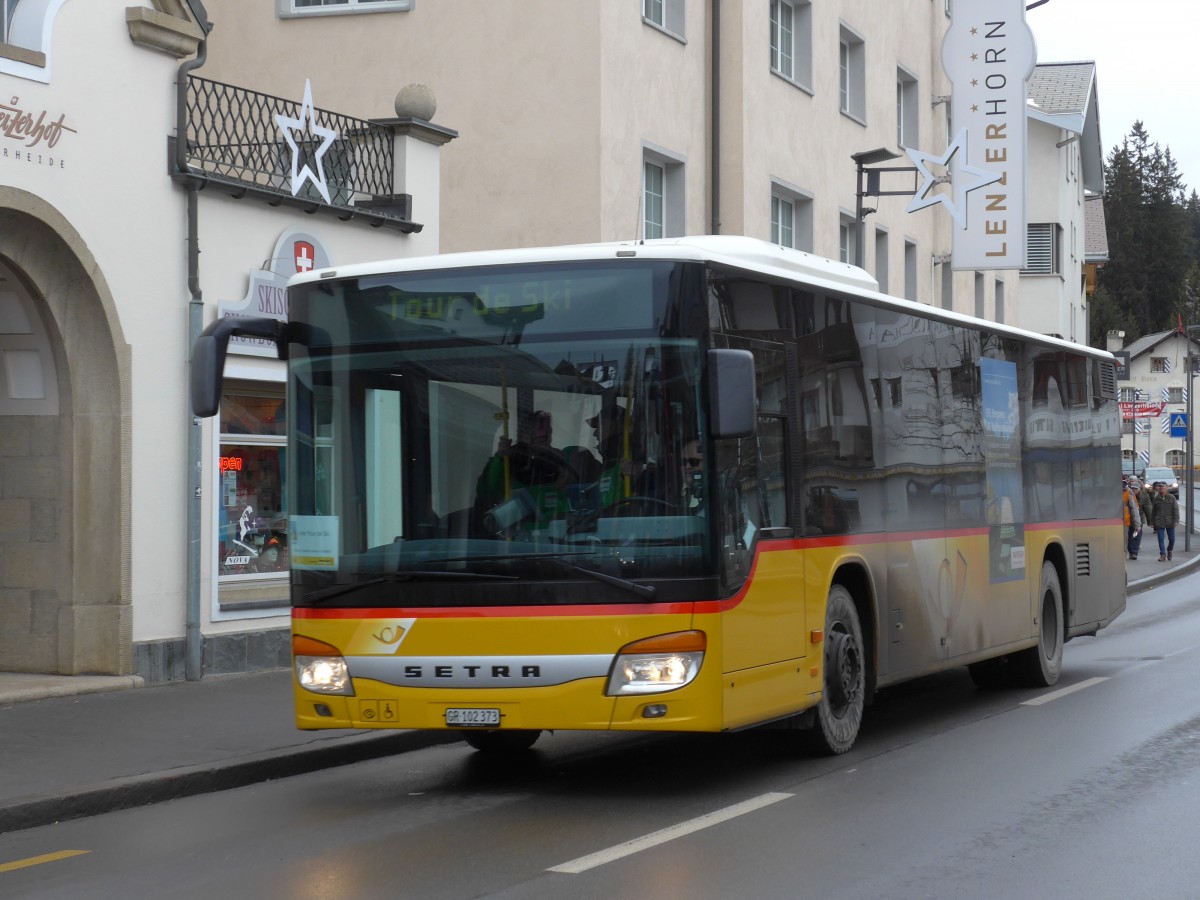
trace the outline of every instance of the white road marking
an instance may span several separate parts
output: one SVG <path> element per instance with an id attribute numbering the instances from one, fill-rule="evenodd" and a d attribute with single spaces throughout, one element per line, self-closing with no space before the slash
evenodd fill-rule
<path id="1" fill-rule="evenodd" d="M 1094 677 L 1078 683 L 1044 695 L 1025 701 L 1020 705 L 1035 706 L 1042 705 L 1076 692 L 1103 682 L 1109 680 L 1107 677 Z"/>
<path id="2" fill-rule="evenodd" d="M 577 874 L 678 838 L 762 808 L 793 796 L 789 793 L 767 793 L 760 796 L 675 825 L 571 861 L 551 867 L 547 871 L 571 874 Z"/>

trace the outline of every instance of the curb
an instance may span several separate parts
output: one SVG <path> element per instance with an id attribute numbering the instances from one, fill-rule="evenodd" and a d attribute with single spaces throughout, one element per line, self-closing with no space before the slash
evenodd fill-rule
<path id="1" fill-rule="evenodd" d="M 1128 584 L 1126 591 L 1127 596 L 1132 596 L 1149 589 L 1174 580 L 1190 573 L 1190 571 L 1200 566 L 1200 556 L 1196 556 L 1184 563 L 1161 572 L 1135 581 Z"/>
<path id="2" fill-rule="evenodd" d="M 457 732 L 420 730 L 383 735 L 361 735 L 338 738 L 324 746 L 261 752 L 236 759 L 114 779 L 100 784 L 57 793 L 19 797 L 0 806 L 0 834 L 207 793 L 225 790 L 463 740 Z"/>

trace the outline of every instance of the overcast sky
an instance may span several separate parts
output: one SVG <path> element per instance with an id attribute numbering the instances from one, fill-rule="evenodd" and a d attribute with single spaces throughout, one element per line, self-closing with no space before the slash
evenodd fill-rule
<path id="1" fill-rule="evenodd" d="M 1200 20 L 1200 4 L 1195 0 L 1052 0 L 1025 13 L 1036 40 L 1039 62 L 1096 61 L 1101 134 L 1105 162 L 1111 151 L 1130 132 L 1135 121 L 1141 120 L 1151 140 L 1170 149 L 1189 194 L 1194 189 L 1200 194 L 1200 111 L 1193 74 L 1200 51 L 1196 27 Z"/>

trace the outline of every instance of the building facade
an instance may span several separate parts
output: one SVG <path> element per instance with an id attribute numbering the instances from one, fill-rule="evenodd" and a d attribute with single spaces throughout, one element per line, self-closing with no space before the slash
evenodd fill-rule
<path id="1" fill-rule="evenodd" d="M 1029 104 L 1028 153 L 1029 157 L 1027 226 L 1028 258 L 1020 281 L 1019 320 L 1022 327 L 1086 344 L 1089 337 L 1087 268 L 1097 262 L 1087 254 L 1089 220 L 1094 231 L 1096 210 L 1091 213 L 1085 208 L 1103 194 L 1104 186 L 1102 146 L 1100 140 L 1096 67 L 1093 62 L 1039 63 L 1028 85 Z M 1102 212 L 1097 226 L 1103 232 Z"/>
<path id="2" fill-rule="evenodd" d="M 423 126 L 395 113 L 396 84 L 374 123 L 341 118 L 325 155 L 374 169 L 374 187 L 327 177 L 302 78 L 279 97 L 198 79 L 187 67 L 204 57 L 205 13 L 201 3 L 9 2 L 0 47 L 0 514 L 0 671 L 142 675 L 148 681 L 182 678 L 186 666 L 217 673 L 287 663 L 285 574 L 279 570 L 219 574 L 240 535 L 259 553 L 255 535 L 238 533 L 240 511 L 254 505 L 253 528 L 261 535 L 283 514 L 278 491 L 282 364 L 251 345 L 231 354 L 230 375 L 238 391 L 225 416 L 238 452 L 223 453 L 219 432 L 189 415 L 187 381 L 191 340 L 197 328 L 219 315 L 245 310 L 282 316 L 280 285 L 301 267 L 438 251 L 438 152 L 454 132 Z M 232 146 L 257 147 L 253 160 L 222 155 Z M 298 164 L 297 145 L 314 151 Z"/>
<path id="3" fill-rule="evenodd" d="M 1117 354 L 1125 364 L 1124 373 L 1119 375 L 1120 400 L 1161 406 L 1160 415 L 1123 419 L 1122 459 L 1132 461 L 1134 471 L 1139 472 L 1147 466 L 1170 466 L 1181 476 L 1188 465 L 1186 438 L 1171 431 L 1181 432 L 1179 417 L 1183 416 L 1184 429 L 1189 414 L 1195 409 L 1189 402 L 1188 355 L 1200 356 L 1200 342 L 1177 329 L 1144 336 L 1124 347 L 1124 332 L 1109 332 L 1107 349 Z"/>
<path id="4" fill-rule="evenodd" d="M 939 50 L 950 19 L 946 0 L 808 2 L 804 0 L 629 0 L 572 3 L 569 16 L 557 0 L 461 0 L 336 3 L 292 0 L 246 5 L 234 0 L 209 0 L 216 26 L 237 21 L 236 33 L 215 44 L 205 69 L 216 78 L 243 65 L 258 66 L 252 79 L 273 93 L 305 76 L 329 103 L 362 113 L 387 101 L 385 85 L 399 72 L 430 85 L 439 109 L 462 135 L 443 155 L 443 248 L 450 251 L 718 232 L 754 236 L 850 263 L 856 259 L 857 172 L 851 155 L 884 147 L 901 156 L 889 167 L 912 169 L 902 147 L 941 151 L 949 143 L 947 86 Z M 1013 323 L 1017 312 L 1018 272 L 950 272 L 950 218 L 939 208 L 906 214 L 906 196 L 869 196 L 861 235 L 863 264 L 890 293 Z M 911 195 L 917 182 L 912 171 L 881 173 L 881 189 Z M 359 47 L 372 58 L 370 78 L 330 48 Z"/>
<path id="5" fill-rule="evenodd" d="M 199 325 L 239 311 L 285 316 L 283 283 L 298 268 L 437 252 L 705 233 L 744 234 L 865 267 L 889 294 L 1082 340 L 1087 332 L 1076 267 L 1042 279 L 1038 303 L 1024 303 L 1027 274 L 951 269 L 951 220 L 939 207 L 906 213 L 916 180 L 904 148 L 941 152 L 953 137 L 940 51 L 951 13 L 949 0 L 576 0 L 565 15 L 563 0 L 142 0 L 121 6 L 77 0 L 8 0 L 0 41 L 0 121 L 0 601 L 0 671 L 136 673 L 155 681 L 287 662 L 282 364 L 250 340 L 233 350 L 219 418 L 198 423 L 187 414 L 187 355 Z M 1052 111 L 1030 130 L 1030 195 L 1055 194 L 1030 222 L 1058 222 L 1061 258 L 1082 258 L 1082 232 L 1067 224 L 1089 178 L 1090 132 Z M 897 157 L 878 165 L 878 189 L 863 196 L 854 156 L 881 148 Z M 1041 319 L 1047 299 L 1064 311 Z"/>

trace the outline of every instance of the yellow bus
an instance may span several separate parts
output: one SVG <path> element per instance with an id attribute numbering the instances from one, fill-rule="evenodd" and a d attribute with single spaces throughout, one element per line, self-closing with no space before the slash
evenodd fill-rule
<path id="1" fill-rule="evenodd" d="M 1113 358 L 1107 353 L 882 294 L 858 268 L 742 237 L 706 237 L 471 253 L 347 266 L 299 275 L 289 285 L 289 322 L 231 317 L 212 324 L 194 347 L 192 401 L 197 416 L 217 412 L 226 342 L 235 333 L 274 340 L 288 361 L 286 482 L 296 721 L 300 729 L 388 728 L 457 730 L 477 750 L 524 750 L 546 729 L 726 732 L 767 724 L 796 729 L 820 752 L 846 752 L 878 687 L 964 665 L 979 684 L 1053 685 L 1060 676 L 1064 642 L 1108 625 L 1125 607 L 1124 539 L 1120 508 L 1120 425 Z"/>

